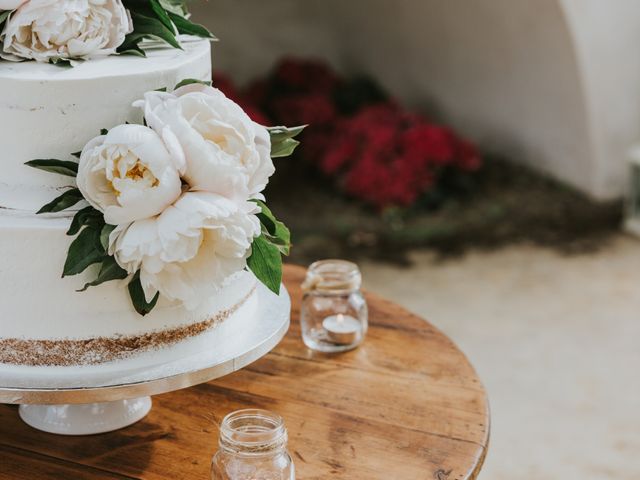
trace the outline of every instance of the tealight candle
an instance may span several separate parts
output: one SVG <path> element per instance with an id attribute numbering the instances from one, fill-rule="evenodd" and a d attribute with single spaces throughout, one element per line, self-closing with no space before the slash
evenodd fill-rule
<path id="1" fill-rule="evenodd" d="M 362 329 L 361 323 L 355 318 L 349 315 L 337 314 L 325 318 L 322 324 L 330 341 L 338 345 L 349 345 L 353 344 L 357 341 Z"/>

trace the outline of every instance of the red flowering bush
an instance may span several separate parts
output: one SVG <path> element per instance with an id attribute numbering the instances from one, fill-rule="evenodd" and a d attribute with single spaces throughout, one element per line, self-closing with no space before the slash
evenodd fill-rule
<path id="1" fill-rule="evenodd" d="M 433 123 L 425 117 L 403 109 L 370 80 L 362 79 L 348 81 L 340 77 L 324 63 L 288 59 L 281 62 L 269 76 L 252 84 L 244 93 L 240 93 L 225 79 L 219 79 L 215 84 L 247 110 L 255 121 L 273 124 L 308 124 L 299 152 L 304 159 L 327 175 L 336 180 L 336 185 L 346 193 L 381 209 L 392 206 L 409 207 L 437 187 L 444 174 L 452 172 L 463 174 L 477 170 L 481 165 L 481 158 L 475 146 L 455 134 L 450 128 Z"/>
<path id="2" fill-rule="evenodd" d="M 386 103 L 366 107 L 354 116 L 342 120 L 338 126 L 331 146 L 321 158 L 320 167 L 325 173 L 342 179 L 341 184 L 346 192 L 380 208 L 388 206 L 409 206 L 415 203 L 419 197 L 432 188 L 444 169 L 450 168 L 466 171 L 476 170 L 481 164 L 480 158 L 473 146 L 457 137 L 450 129 L 429 123 L 424 117 L 406 112 L 393 103 Z"/>

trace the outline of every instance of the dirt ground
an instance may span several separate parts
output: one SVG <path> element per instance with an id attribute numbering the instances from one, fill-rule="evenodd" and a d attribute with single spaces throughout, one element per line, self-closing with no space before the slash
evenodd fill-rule
<path id="1" fill-rule="evenodd" d="M 447 179 L 440 191 L 433 192 L 418 205 L 410 210 L 390 210 L 379 212 L 341 194 L 322 176 L 292 158 L 278 161 L 278 170 L 266 195 L 272 208 L 292 229 L 294 246 L 291 262 L 304 264 L 316 259 L 333 257 L 356 259 L 370 258 L 397 263 L 408 263 L 407 252 L 417 249 L 428 249 L 442 256 L 458 255 L 470 250 L 491 249 L 502 246 L 525 243 L 546 246 L 564 253 L 578 253 L 596 250 L 604 245 L 619 228 L 623 209 L 621 202 L 597 203 L 572 189 L 522 167 L 497 159 L 489 159 L 481 171 L 471 178 Z"/>

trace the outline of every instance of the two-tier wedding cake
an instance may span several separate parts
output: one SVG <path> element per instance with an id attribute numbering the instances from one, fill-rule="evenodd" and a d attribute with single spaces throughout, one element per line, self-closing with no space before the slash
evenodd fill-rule
<path id="1" fill-rule="evenodd" d="M 256 316 L 256 288 L 262 283 L 276 293 L 280 287 L 281 253 L 288 253 L 289 233 L 267 208 L 261 193 L 273 171 L 272 157 L 289 155 L 297 143 L 293 138 L 301 129 L 269 128 L 258 125 L 219 91 L 205 84 L 211 79 L 210 33 L 190 21 L 182 1 L 130 2 L 118 0 L 1 0 L 2 46 L 0 69 L 0 253 L 0 364 L 56 367 L 121 361 L 171 347 L 212 331 L 223 322 Z M 231 339 L 212 336 L 205 348 Z"/>

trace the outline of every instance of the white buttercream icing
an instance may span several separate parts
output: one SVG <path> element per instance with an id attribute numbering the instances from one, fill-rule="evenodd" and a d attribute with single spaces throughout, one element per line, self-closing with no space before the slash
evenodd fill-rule
<path id="1" fill-rule="evenodd" d="M 147 50 L 148 58 L 125 56 L 112 56 L 82 63 L 73 68 L 64 68 L 33 62 L 0 62 L 0 143 L 2 150 L 0 157 L 0 207 L 33 212 L 59 194 L 58 188 L 70 184 L 70 179 L 25 167 L 24 162 L 39 158 L 73 159 L 71 154 L 78 151 L 103 128 L 110 128 L 126 122 L 141 122 L 141 112 L 131 106 L 132 102 L 141 98 L 145 92 L 164 87 L 171 88 L 184 78 L 211 79 L 210 44 L 205 40 L 185 42 L 185 51 L 167 48 Z"/>
<path id="2" fill-rule="evenodd" d="M 51 340 L 140 335 L 148 332 L 186 326 L 211 318 L 221 311 L 230 309 L 243 300 L 255 287 L 256 278 L 247 271 L 239 272 L 214 296 L 202 307 L 194 311 L 189 311 L 178 305 L 173 305 L 161 300 L 152 312 L 144 318 L 136 313 L 128 296 L 126 280 L 109 282 L 82 292 L 77 292 L 89 278 L 89 274 L 60 278 L 69 244 L 73 239 L 65 234 L 70 220 L 63 218 L 44 218 L 27 215 L 0 213 L 0 291 L 2 298 L 0 302 L 0 338 L 39 339 Z"/>

